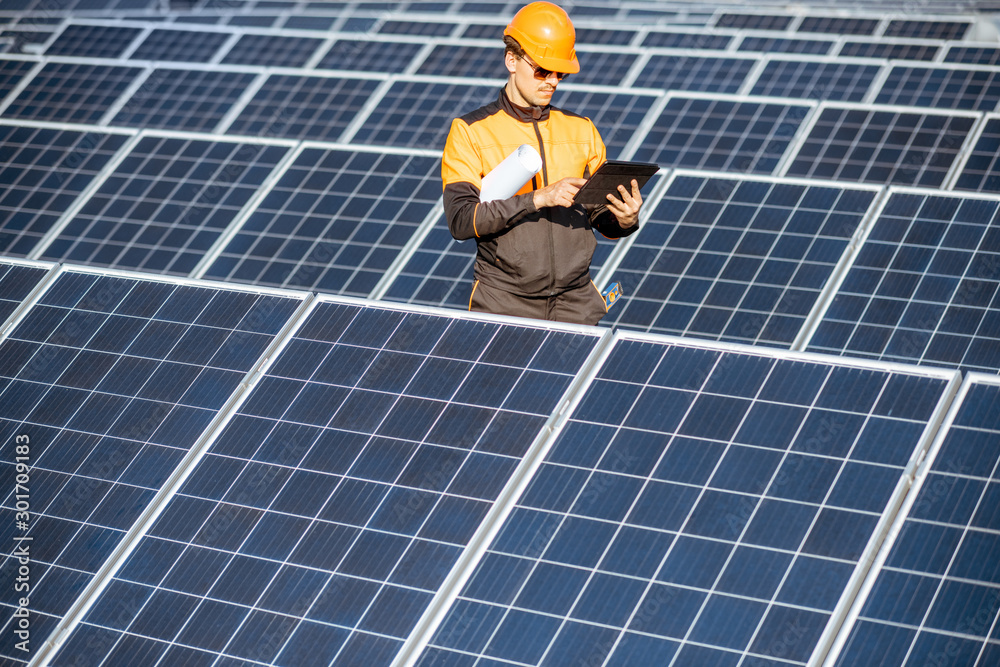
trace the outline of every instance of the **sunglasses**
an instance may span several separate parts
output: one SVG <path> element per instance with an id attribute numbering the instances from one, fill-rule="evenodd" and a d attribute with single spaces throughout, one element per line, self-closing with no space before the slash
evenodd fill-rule
<path id="1" fill-rule="evenodd" d="M 532 61 L 526 56 L 522 56 L 521 59 L 525 61 L 534 72 L 534 77 L 539 80 L 546 80 L 554 73 L 559 82 L 570 75 L 568 73 L 558 72 L 553 72 L 552 70 L 544 69 Z"/>

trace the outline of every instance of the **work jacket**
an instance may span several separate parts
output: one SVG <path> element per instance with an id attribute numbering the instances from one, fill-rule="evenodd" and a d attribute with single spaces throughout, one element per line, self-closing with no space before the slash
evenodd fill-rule
<path id="1" fill-rule="evenodd" d="M 533 205 L 533 191 L 566 177 L 589 177 L 605 160 L 605 147 L 594 124 L 587 118 L 551 106 L 524 108 L 513 105 L 502 88 L 496 101 L 453 120 L 442 160 L 443 203 L 451 235 L 458 240 L 476 238 L 477 254 L 474 271 L 476 280 L 516 295 L 530 297 L 552 296 L 590 284 L 589 267 L 596 244 L 593 227 L 609 238 L 618 238 L 635 232 L 638 224 L 624 230 L 606 206 L 547 207 L 540 210 Z M 542 170 L 511 198 L 481 203 L 479 197 L 483 177 L 522 144 L 534 145 L 542 159 Z"/>

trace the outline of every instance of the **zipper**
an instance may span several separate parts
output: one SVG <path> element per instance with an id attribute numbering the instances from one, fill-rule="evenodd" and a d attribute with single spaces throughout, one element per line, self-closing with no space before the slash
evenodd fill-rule
<path id="1" fill-rule="evenodd" d="M 550 220 L 547 226 L 548 234 L 548 244 L 550 264 L 550 282 L 548 291 L 550 296 L 554 294 L 556 259 L 555 261 L 553 222 Z M 543 187 L 548 185 L 547 166 L 544 148 L 544 143 L 539 128 L 538 121 L 533 119 L 532 123 L 538 143 L 539 152 L 542 162 L 541 172 L 542 176 Z"/>

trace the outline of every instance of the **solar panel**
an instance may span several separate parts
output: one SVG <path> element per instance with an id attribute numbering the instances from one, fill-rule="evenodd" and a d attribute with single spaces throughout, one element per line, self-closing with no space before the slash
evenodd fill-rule
<path id="1" fill-rule="evenodd" d="M 322 39 L 297 36 L 246 34 L 239 39 L 220 61 L 224 64 L 238 64 L 277 67 L 293 67 L 297 68 L 305 66 L 324 42 Z"/>
<path id="2" fill-rule="evenodd" d="M 1000 119 L 988 115 L 974 146 L 969 153 L 954 186 L 958 190 L 968 190 L 984 192 L 1000 192 L 1000 167 L 997 163 L 1000 147 Z"/>
<path id="3" fill-rule="evenodd" d="M 213 419 L 300 303 L 302 299 L 67 271 L 47 290 L 0 345 L 0 373 L 4 377 L 0 409 L 0 426 L 8 455 L 1 464 L 13 480 L 15 434 L 28 435 L 31 498 L 28 528 L 15 530 L 15 486 L 2 491 L 3 538 L 12 545 L 14 536 L 31 538 L 30 653 L 15 650 L 13 642 L 3 642 L 2 654 L 8 664 L 32 657 L 62 617 Z M 13 637 L 13 600 L 3 598 L 3 632 Z"/>
<path id="4" fill-rule="evenodd" d="M 805 665 L 853 578 L 866 571 L 869 540 L 887 524 L 882 513 L 898 500 L 900 481 L 952 379 L 911 370 L 839 365 L 825 359 L 770 357 L 760 352 L 627 337 L 618 341 L 544 455 L 544 460 L 485 551 L 416 664 L 505 664 L 714 665 L 759 664 Z M 914 397 L 910 404 L 899 400 L 900 390 Z"/>
<path id="5" fill-rule="evenodd" d="M 876 99 L 875 103 L 956 109 L 969 109 L 992 111 L 1000 100 L 1000 79 L 997 72 L 981 69 L 963 69 L 939 67 L 895 66 L 890 71 Z"/>
<path id="6" fill-rule="evenodd" d="M 704 57 L 697 57 L 682 55 L 652 55 L 636 79 L 636 84 L 644 87 L 661 88 L 668 91 L 675 90 L 734 93 L 740 90 L 747 76 L 756 64 L 757 60 L 747 59 Z"/>
<path id="7" fill-rule="evenodd" d="M 884 37 L 902 37 L 949 40 L 959 40 L 964 37 L 970 26 L 968 21 L 913 20 L 912 20 L 896 19 L 890 21 L 883 32 Z"/>
<path id="8" fill-rule="evenodd" d="M 673 32 L 650 31 L 643 40 L 642 47 L 658 47 L 682 49 L 726 50 L 733 39 L 733 35 L 719 35 L 694 32 L 689 33 Z"/>
<path id="9" fill-rule="evenodd" d="M 626 147 L 639 132 L 642 124 L 657 98 L 651 95 L 600 92 L 583 90 L 571 84 L 560 88 L 555 101 L 557 107 L 589 118 L 597 128 L 606 147 L 608 159 L 621 159 Z"/>
<path id="10" fill-rule="evenodd" d="M 504 52 L 502 47 L 490 46 L 492 47 L 440 44 L 432 50 L 416 71 L 419 74 L 479 78 L 493 78 L 506 80 L 508 73 L 504 64 Z"/>
<path id="11" fill-rule="evenodd" d="M 804 32 L 830 34 L 859 35 L 872 35 L 880 23 L 879 19 L 867 18 L 841 17 L 829 16 L 805 16 L 796 28 L 796 32 Z"/>
<path id="12" fill-rule="evenodd" d="M 821 108 L 819 117 L 788 167 L 787 174 L 792 175 L 876 183 L 892 183 L 937 187 L 942 184 L 975 122 L 973 116 L 914 113 L 858 107 L 828 107 Z"/>
<path id="13" fill-rule="evenodd" d="M 641 142 L 634 156 L 635 160 L 659 163 L 661 167 L 668 166 L 770 174 L 778 164 L 802 122 L 811 110 L 810 106 L 778 103 L 672 96 Z"/>
<path id="14" fill-rule="evenodd" d="M 451 307 L 468 310 L 473 286 L 473 266 L 476 253 L 475 243 L 457 241 L 450 235 L 445 216 L 441 215 L 413 253 L 381 299 L 418 304 Z"/>
<path id="15" fill-rule="evenodd" d="M 832 41 L 794 38 L 780 38 L 757 36 L 750 35 L 743 38 L 737 50 L 748 52 L 783 53 L 794 53 L 799 54 L 822 55 L 828 54 L 836 42 Z"/>
<path id="16" fill-rule="evenodd" d="M 29 61 L 5 59 L 0 59 L 0 106 L 7 96 L 33 68 L 37 64 L 33 61 Z"/>
<path id="17" fill-rule="evenodd" d="M 61 656 L 113 659 L 136 644 L 169 664 L 216 659 L 303 664 L 388 665 L 598 340 L 591 334 L 321 302 L 257 385 L 64 646 Z M 121 599 L 135 600 L 129 614 L 121 614 Z"/>
<path id="18" fill-rule="evenodd" d="M 666 333 L 719 340 L 787 347 L 792 345 L 875 198 L 877 189 L 852 189 L 782 181 L 689 175 L 677 174 L 616 267 L 609 282 L 621 282 L 623 295 L 602 322 L 608 325 L 649 332 Z"/>
<path id="19" fill-rule="evenodd" d="M 24 257 L 28 255 L 130 137 L 123 134 L 92 133 L 6 125 L 0 125 L 0 182 L 5 185 L 0 197 L 0 250 L 3 254 Z"/>
<path id="20" fill-rule="evenodd" d="M 773 30 L 777 31 L 786 30 L 793 20 L 793 16 L 785 15 L 747 14 L 731 13 L 721 13 L 715 23 L 715 27 L 724 28 L 736 28 L 748 30 Z"/>
<path id="21" fill-rule="evenodd" d="M 896 60 L 913 60 L 928 61 L 936 59 L 940 46 L 926 43 L 915 43 L 846 41 L 838 54 L 842 56 L 874 58 Z"/>
<path id="22" fill-rule="evenodd" d="M 947 423 L 915 479 L 912 504 L 904 506 L 897 521 L 898 535 L 873 585 L 836 658 L 839 666 L 862 660 L 876 667 L 931 664 L 944 655 L 955 664 L 993 665 L 1000 657 L 1000 638 L 995 631 L 1000 604 L 995 571 L 1000 558 L 997 541 L 998 443 L 1000 439 L 1000 388 L 994 375 L 973 374 L 968 378 L 953 407 Z"/>
<path id="23" fill-rule="evenodd" d="M 471 23 L 460 33 L 460 37 L 464 39 L 498 40 L 502 41 L 503 32 L 505 28 L 505 24 L 497 24 Z"/>
<path id="24" fill-rule="evenodd" d="M 252 136 L 267 136 L 334 141 L 338 139 L 363 108 L 380 84 L 379 80 L 351 78 L 271 74 L 250 101 L 246 104 L 226 130 L 228 134 Z"/>
<path id="25" fill-rule="evenodd" d="M 944 62 L 952 62 L 969 64 L 988 65 L 997 65 L 1000 61 L 1000 48 L 992 46 L 984 47 L 969 47 L 958 45 L 952 45 L 948 50 L 944 57 Z"/>
<path id="26" fill-rule="evenodd" d="M 149 76 L 115 116 L 110 124 L 118 126 L 212 132 L 258 75 L 254 73 L 223 71 L 164 69 L 159 68 L 152 71 Z"/>
<path id="27" fill-rule="evenodd" d="M 253 196 L 289 150 L 288 146 L 147 136 L 142 138 L 41 254 L 45 258 L 107 267 L 139 269 L 149 272 L 187 275 Z"/>
<path id="28" fill-rule="evenodd" d="M 3 112 L 5 116 L 29 119 L 96 124 L 141 72 L 141 68 L 63 63 L 47 63 L 27 84 L 20 93 Z"/>
<path id="29" fill-rule="evenodd" d="M 881 70 L 880 65 L 827 61 L 785 60 L 769 60 L 755 82 L 750 94 L 778 97 L 787 97 L 856 102 L 862 102 L 872 82 Z"/>
<path id="30" fill-rule="evenodd" d="M 0 326 L 4 326 L 43 280 L 51 268 L 51 265 L 19 263 L 12 260 L 5 259 L 0 261 Z"/>
<path id="31" fill-rule="evenodd" d="M 580 72 L 571 75 L 573 83 L 587 83 L 591 84 L 617 86 L 627 75 L 638 58 L 638 54 L 615 52 L 607 50 L 599 51 L 578 51 L 577 56 L 580 63 Z"/>
<path id="32" fill-rule="evenodd" d="M 215 54 L 230 37 L 229 32 L 217 32 L 158 28 L 151 31 L 130 56 L 134 60 L 173 61 L 196 62 L 205 63 L 211 61 Z"/>
<path id="33" fill-rule="evenodd" d="M 246 282 L 367 297 L 440 197 L 440 158 L 420 155 L 313 149 L 306 149 L 298 156 L 208 269 L 205 276 L 230 282 Z"/>
<path id="34" fill-rule="evenodd" d="M 377 32 L 380 34 L 407 35 L 429 37 L 449 37 L 456 27 L 453 23 L 418 21 L 386 20 L 379 28 Z"/>
<path id="35" fill-rule="evenodd" d="M 239 26 L 271 27 L 282 17 L 276 16 L 242 16 L 234 15 L 228 20 L 227 25 Z"/>
<path id="36" fill-rule="evenodd" d="M 894 189 L 866 240 L 851 264 L 808 344 L 808 349 L 961 369 L 996 371 L 1000 366 L 1000 339 L 997 335 L 1000 307 L 995 294 L 1000 283 L 1000 222 L 997 215 L 1000 204 L 994 198 L 966 197 Z"/>
<path id="37" fill-rule="evenodd" d="M 70 24 L 66 26 L 45 52 L 47 56 L 64 56 L 98 58 L 118 58 L 125 52 L 139 34 L 143 32 L 140 28 L 119 26 L 79 25 Z"/>
<path id="38" fill-rule="evenodd" d="M 605 45 L 609 46 L 616 45 L 621 46 L 630 44 L 637 34 L 636 31 L 612 29 L 579 27 L 576 31 L 576 44 L 586 44 Z"/>
<path id="39" fill-rule="evenodd" d="M 316 67 L 320 69 L 351 70 L 390 73 L 399 73 L 405 70 L 416 58 L 423 47 L 422 43 L 417 42 L 352 40 L 348 39 L 337 39 Z"/>
<path id="40" fill-rule="evenodd" d="M 500 88 L 499 84 L 443 83 L 402 79 L 394 81 L 378 105 L 374 108 L 354 135 L 344 138 L 356 143 L 437 150 L 443 150 L 452 119 L 462 115 L 496 99 Z"/>

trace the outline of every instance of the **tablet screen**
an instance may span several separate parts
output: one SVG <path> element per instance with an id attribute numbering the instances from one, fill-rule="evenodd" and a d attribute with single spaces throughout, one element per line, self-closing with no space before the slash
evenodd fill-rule
<path id="1" fill-rule="evenodd" d="M 622 195 L 618 190 L 618 184 L 623 185 L 631 192 L 630 180 L 635 179 L 641 189 L 645 184 L 659 169 L 658 164 L 650 163 L 609 160 L 600 166 L 583 187 L 579 190 L 574 198 L 575 203 L 587 205 L 599 205 L 608 203 L 606 195 L 610 193 L 620 200 Z"/>

